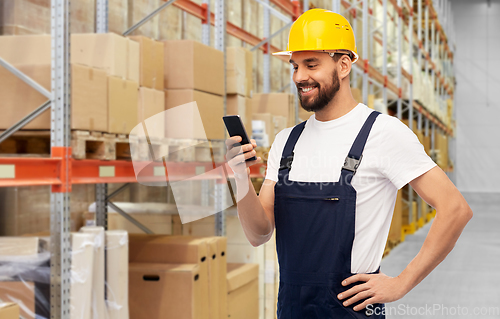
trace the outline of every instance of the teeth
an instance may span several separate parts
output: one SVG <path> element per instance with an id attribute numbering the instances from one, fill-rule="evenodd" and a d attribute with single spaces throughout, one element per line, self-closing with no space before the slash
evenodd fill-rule
<path id="1" fill-rule="evenodd" d="M 308 87 L 306 88 L 302 88 L 303 93 L 304 92 L 308 92 L 314 88 L 315 87 Z"/>

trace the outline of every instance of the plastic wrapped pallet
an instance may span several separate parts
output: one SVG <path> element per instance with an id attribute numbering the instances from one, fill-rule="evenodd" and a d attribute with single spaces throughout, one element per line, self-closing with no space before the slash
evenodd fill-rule
<path id="1" fill-rule="evenodd" d="M 129 319 L 128 296 L 128 235 L 127 231 L 117 230 L 105 232 L 106 244 L 106 251 L 107 255 L 106 262 L 106 277 L 107 279 L 106 288 L 108 319 Z"/>
<path id="2" fill-rule="evenodd" d="M 94 260 L 95 240 L 95 234 L 79 233 L 71 233 L 71 240 L 72 254 L 71 273 L 70 300 L 70 319 L 92 319 L 92 293 L 93 271 Z"/>
<path id="3" fill-rule="evenodd" d="M 103 227 L 87 227 L 81 227 L 80 232 L 88 234 L 92 234 L 95 236 L 94 241 L 95 239 L 94 259 L 92 293 L 92 319 L 107 319 L 107 313 L 105 303 L 105 268 L 104 270 L 105 260 L 104 253 L 105 235 Z"/>
<path id="4" fill-rule="evenodd" d="M 37 237 L 0 237 L 0 302 L 12 302 L 19 305 L 21 316 L 26 319 L 48 319 L 50 315 L 50 253 L 41 249 L 47 245 L 39 245 L 42 240 Z"/>

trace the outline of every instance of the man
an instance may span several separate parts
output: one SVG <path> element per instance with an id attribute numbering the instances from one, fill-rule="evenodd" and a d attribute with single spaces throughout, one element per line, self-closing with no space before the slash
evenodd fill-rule
<path id="1" fill-rule="evenodd" d="M 248 176 L 248 167 L 260 161 L 244 162 L 255 154 L 255 143 L 234 147 L 241 139 L 235 136 L 227 140 L 227 160 L 235 173 L 238 192 L 238 215 L 247 238 L 254 247 L 269 241 L 276 227 L 276 241 L 280 271 L 280 284 L 278 298 L 278 318 L 365 318 L 369 313 L 363 310 L 371 303 L 374 318 L 383 318 L 384 303 L 400 299 L 428 275 L 451 251 L 465 226 L 472 216 L 472 211 L 462 196 L 445 174 L 427 155 L 413 132 L 396 118 L 373 111 L 363 104 L 358 104 L 351 95 L 349 77 L 352 65 L 358 59 L 353 32 L 347 20 L 340 15 L 323 9 L 314 9 L 306 12 L 295 21 L 291 28 L 287 50 L 277 54 L 288 54 L 294 69 L 293 79 L 299 91 L 301 106 L 306 110 L 315 112 L 306 122 L 279 132 L 271 148 L 267 165 L 266 179 L 257 197 Z M 379 268 L 391 222 L 397 191 L 407 183 L 429 204 L 436 208 L 437 213 L 426 239 L 419 253 L 399 276 L 392 278 L 380 272 Z"/>

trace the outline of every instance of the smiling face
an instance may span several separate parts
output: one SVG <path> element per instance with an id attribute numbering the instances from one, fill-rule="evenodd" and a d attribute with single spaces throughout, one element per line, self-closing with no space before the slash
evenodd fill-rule
<path id="1" fill-rule="evenodd" d="M 303 51 L 301 52 L 294 52 L 291 57 L 290 62 L 294 68 L 293 79 L 298 90 L 300 104 L 303 109 L 310 112 L 316 112 L 325 108 L 336 95 L 340 88 L 340 82 L 337 69 L 338 54 L 333 58 L 323 52 Z"/>

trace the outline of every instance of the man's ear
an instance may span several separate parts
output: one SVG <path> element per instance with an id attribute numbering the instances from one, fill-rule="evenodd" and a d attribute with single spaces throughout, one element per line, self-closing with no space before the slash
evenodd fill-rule
<path id="1" fill-rule="evenodd" d="M 338 73 L 341 80 L 344 80 L 345 77 L 348 77 L 351 71 L 352 65 L 352 61 L 349 57 L 348 55 L 343 55 L 338 62 Z"/>

